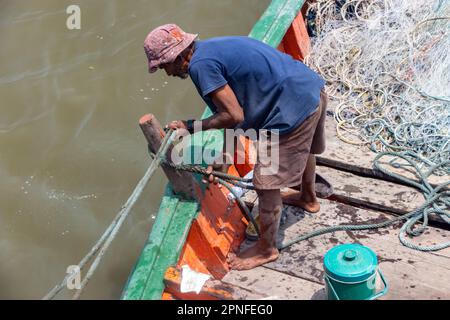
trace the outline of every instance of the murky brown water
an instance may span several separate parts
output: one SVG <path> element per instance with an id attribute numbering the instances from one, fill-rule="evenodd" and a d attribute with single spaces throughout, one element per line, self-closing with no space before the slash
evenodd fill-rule
<path id="1" fill-rule="evenodd" d="M 142 47 L 143 40 L 150 29 L 164 23 L 174 22 L 191 32 L 199 33 L 202 39 L 223 35 L 246 35 L 268 5 L 270 0 L 223 0 L 217 1 L 195 0 L 81 0 L 75 2 L 81 6 L 81 30 L 66 29 L 66 7 L 74 2 L 67 0 L 0 0 L 0 280 L 0 299 L 39 299 L 65 276 L 67 266 L 78 263 L 104 231 L 134 188 L 149 164 L 144 139 L 137 124 L 141 115 L 151 112 L 156 114 L 162 123 L 201 114 L 204 105 L 189 80 L 168 79 L 163 72 L 149 77 Z M 117 299 L 147 237 L 165 185 L 165 177 L 159 172 L 147 188 L 146 193 L 128 219 L 83 295 L 84 299 Z"/>

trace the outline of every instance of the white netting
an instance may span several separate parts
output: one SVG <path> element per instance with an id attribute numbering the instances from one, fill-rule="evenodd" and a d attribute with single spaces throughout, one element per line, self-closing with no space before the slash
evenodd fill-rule
<path id="1" fill-rule="evenodd" d="M 344 141 L 355 144 L 369 144 L 374 151 L 411 151 L 426 159 L 422 164 L 432 166 L 450 160 L 450 0 L 438 1 L 422 0 L 318 0 L 308 9 L 308 16 L 313 18 L 314 28 L 317 36 L 312 38 L 312 51 L 305 61 L 309 66 L 316 70 L 326 79 L 331 99 L 336 103 L 335 117 L 338 123 L 338 135 Z M 450 174 L 450 165 L 446 165 L 440 174 Z"/>

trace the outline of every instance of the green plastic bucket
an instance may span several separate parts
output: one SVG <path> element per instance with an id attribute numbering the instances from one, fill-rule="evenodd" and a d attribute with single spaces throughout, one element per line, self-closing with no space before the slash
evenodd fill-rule
<path id="1" fill-rule="evenodd" d="M 377 255 L 370 248 L 357 244 L 343 244 L 335 247 L 328 251 L 324 258 L 324 266 L 325 274 L 324 279 L 326 287 L 327 296 L 329 300 L 374 300 L 386 294 L 388 290 L 388 285 L 378 265 Z M 377 293 L 375 283 L 378 274 L 384 285 L 384 289 Z"/>

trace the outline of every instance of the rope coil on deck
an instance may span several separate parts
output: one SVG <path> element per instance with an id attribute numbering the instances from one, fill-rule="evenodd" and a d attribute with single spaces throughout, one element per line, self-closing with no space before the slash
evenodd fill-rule
<path id="1" fill-rule="evenodd" d="M 314 34 L 311 53 L 304 62 L 320 73 L 327 82 L 330 98 L 337 102 L 334 114 L 337 123 L 336 128 L 338 137 L 345 142 L 357 145 L 369 145 L 374 152 L 395 151 L 412 151 L 428 161 L 416 161 L 417 164 L 424 168 L 440 164 L 450 158 L 450 56 L 448 50 L 450 43 L 450 2 L 441 0 L 318 0 L 309 5 L 308 14 L 310 29 Z M 450 167 L 447 163 L 433 173 L 437 175 L 450 175 Z"/>
<path id="2" fill-rule="evenodd" d="M 373 229 L 384 227 L 406 220 L 400 230 L 399 237 L 401 243 L 410 248 L 423 251 L 434 251 L 449 247 L 450 242 L 429 246 L 416 245 L 407 240 L 407 236 L 413 237 L 422 234 L 428 225 L 429 216 L 432 214 L 450 224 L 450 210 L 449 180 L 433 188 L 427 179 L 432 175 L 449 176 L 450 168 L 450 58 L 447 51 L 450 44 L 450 3 L 445 1 L 411 0 L 319 0 L 310 5 L 307 13 L 310 30 L 316 35 L 312 40 L 312 51 L 304 62 L 320 73 L 330 87 L 329 96 L 338 102 L 334 112 L 337 136 L 344 142 L 356 145 L 368 145 L 372 151 L 378 153 L 373 164 L 374 168 L 422 192 L 426 201 L 421 207 L 405 215 L 378 224 L 348 225 L 325 228 L 299 237 L 281 247 L 285 248 L 294 243 L 325 233 L 337 231 Z M 389 171 L 379 163 L 382 157 L 393 157 L 388 163 L 395 168 L 412 169 L 419 182 Z M 412 229 L 421 219 L 422 226 Z"/>
<path id="3" fill-rule="evenodd" d="M 300 236 L 289 242 L 282 244 L 278 249 L 285 249 L 293 244 L 310 238 L 328 233 L 339 231 L 358 231 L 376 229 L 387 227 L 401 221 L 406 220 L 399 232 L 399 240 L 405 246 L 412 249 L 422 251 L 435 251 L 450 247 L 450 242 L 429 246 L 417 245 L 407 240 L 407 236 L 414 237 L 420 236 L 427 228 L 430 214 L 434 214 L 441 218 L 445 223 L 450 223 L 450 212 L 443 210 L 450 207 L 450 190 L 447 189 L 450 185 L 450 181 L 439 185 L 433 188 L 428 181 L 428 177 L 436 171 L 441 169 L 449 164 L 450 160 L 432 166 L 427 172 L 423 172 L 417 162 L 428 161 L 422 157 L 412 152 L 383 152 L 378 154 L 374 161 L 374 168 L 387 175 L 392 177 L 401 182 L 421 191 L 424 195 L 425 201 L 423 205 L 411 212 L 401 216 L 378 223 L 373 224 L 345 225 L 334 226 L 322 229 Z M 246 189 L 254 189 L 254 187 L 248 184 L 253 179 L 246 179 L 224 173 L 217 171 L 208 172 L 205 168 L 198 165 L 174 164 L 163 157 L 160 162 L 176 170 L 200 174 L 206 177 L 211 174 L 219 178 L 219 183 L 226 187 L 229 191 L 233 193 L 240 206 L 243 210 L 247 218 L 256 228 L 259 236 L 258 225 L 245 204 L 235 193 L 233 189 L 233 185 Z M 407 178 L 388 170 L 380 164 L 380 159 L 386 156 L 392 156 L 406 161 L 408 165 L 415 169 L 419 182 Z M 423 220 L 422 225 L 414 230 L 414 226 L 421 220 Z M 150 152 L 153 158 L 156 156 Z"/>
<path id="4" fill-rule="evenodd" d="M 434 214 L 440 218 L 445 222 L 450 224 L 450 212 L 443 209 L 450 208 L 450 191 L 448 188 L 450 185 L 450 181 L 441 184 L 433 188 L 428 181 L 428 177 L 432 174 L 434 170 L 438 170 L 442 166 L 448 165 L 449 160 L 433 167 L 426 173 L 422 172 L 416 162 L 417 155 L 411 152 L 405 153 L 384 152 L 377 155 L 374 161 L 374 168 L 409 185 L 421 191 L 425 197 L 425 201 L 420 207 L 413 211 L 404 215 L 378 223 L 371 224 L 349 225 L 342 225 L 327 227 L 298 237 L 291 241 L 282 244 L 278 249 L 284 249 L 298 242 L 321 235 L 338 231 L 358 231 L 376 229 L 387 227 L 401 221 L 406 220 L 400 229 L 398 237 L 401 243 L 408 248 L 421 251 L 438 251 L 450 247 L 450 242 L 446 242 L 439 244 L 428 246 L 418 245 L 411 242 L 407 237 L 416 237 L 421 235 L 428 228 L 429 214 Z M 383 167 L 380 163 L 380 159 L 386 156 L 396 156 L 408 162 L 416 171 L 420 178 L 420 183 L 413 180 L 392 172 Z M 422 225 L 414 229 L 414 226 L 422 219 Z"/>

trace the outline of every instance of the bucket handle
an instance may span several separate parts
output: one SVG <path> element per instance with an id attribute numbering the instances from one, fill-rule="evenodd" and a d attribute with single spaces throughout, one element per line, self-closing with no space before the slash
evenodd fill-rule
<path id="1" fill-rule="evenodd" d="M 377 271 L 379 274 L 384 286 L 384 289 L 367 300 L 374 300 L 386 294 L 388 290 L 389 287 L 387 281 L 386 281 L 382 272 L 380 268 L 378 268 Z"/>
<path id="2" fill-rule="evenodd" d="M 336 299 L 337 300 L 341 300 L 337 294 L 332 284 L 329 280 L 327 276 L 324 277 L 324 278 L 328 286 L 328 288 L 331 288 L 333 294 Z"/>
<path id="3" fill-rule="evenodd" d="M 380 268 L 377 268 L 377 270 L 378 274 L 379 274 L 384 286 L 383 290 L 381 291 L 366 300 L 374 300 L 386 294 L 388 290 L 389 287 Z M 337 300 L 341 300 L 339 297 L 332 284 L 329 280 L 327 276 L 324 276 L 325 280 L 329 288 L 331 288 L 333 294 L 336 299 Z"/>

